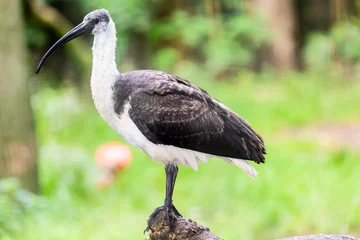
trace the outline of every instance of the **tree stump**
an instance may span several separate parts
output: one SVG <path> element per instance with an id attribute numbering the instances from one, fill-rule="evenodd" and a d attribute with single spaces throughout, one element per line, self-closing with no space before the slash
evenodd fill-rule
<path id="1" fill-rule="evenodd" d="M 216 236 L 211 233 L 209 228 L 203 226 L 192 220 L 187 220 L 183 218 L 175 216 L 176 215 L 172 214 L 170 225 L 171 225 L 171 231 L 166 217 L 165 211 L 161 211 L 150 225 L 149 235 L 151 240 L 212 240 L 220 240 L 222 239 Z"/>

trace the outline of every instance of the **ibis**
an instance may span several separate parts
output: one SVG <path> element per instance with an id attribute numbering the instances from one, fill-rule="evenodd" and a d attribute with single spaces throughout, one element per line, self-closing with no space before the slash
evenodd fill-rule
<path id="1" fill-rule="evenodd" d="M 36 70 L 37 74 L 46 60 L 56 49 L 75 38 L 85 34 L 94 34 L 94 40 L 92 49 L 93 61 L 90 85 L 93 99 L 97 110 L 103 119 L 127 141 L 146 153 L 152 160 L 165 164 L 166 182 L 166 193 L 164 205 L 155 209 L 148 219 L 148 226 L 160 211 L 165 211 L 168 221 L 175 216 L 182 217 L 174 205 L 172 198 L 179 165 L 188 166 L 197 171 L 199 163 L 206 163 L 208 158 L 214 157 L 236 165 L 252 178 L 256 177 L 257 173 L 254 167 L 250 165 L 248 161 L 253 161 L 257 163 L 264 163 L 266 150 L 262 137 L 242 118 L 223 104 L 211 96 L 204 90 L 179 77 L 165 72 L 154 70 L 138 70 L 124 73 L 120 73 L 117 69 L 115 58 L 116 46 L 116 27 L 107 10 L 101 9 L 90 12 L 84 17 L 83 22 L 76 26 L 57 41 L 43 56 Z"/>

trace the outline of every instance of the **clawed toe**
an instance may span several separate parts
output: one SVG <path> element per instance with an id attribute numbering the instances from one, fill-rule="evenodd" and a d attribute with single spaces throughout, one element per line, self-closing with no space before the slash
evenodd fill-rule
<path id="1" fill-rule="evenodd" d="M 175 215 L 176 216 L 182 218 L 183 217 L 175 207 L 176 206 L 172 205 L 172 210 Z"/>
<path id="2" fill-rule="evenodd" d="M 150 231 L 148 230 L 152 230 L 151 227 L 153 224 L 159 213 L 160 213 L 163 211 L 165 212 L 166 220 L 167 224 L 171 231 L 173 219 L 175 217 L 182 217 L 182 216 L 175 207 L 174 205 L 169 205 L 171 206 L 165 205 L 158 207 L 153 211 L 149 217 L 148 222 L 148 224 L 144 231 L 144 233 Z"/>
<path id="3" fill-rule="evenodd" d="M 150 230 L 152 230 L 151 227 L 151 226 L 153 222 L 156 218 L 156 217 L 160 212 L 164 210 L 164 206 L 159 206 L 161 207 L 158 207 L 153 211 L 149 217 L 148 221 L 147 222 L 148 224 L 144 231 L 144 234 Z"/>

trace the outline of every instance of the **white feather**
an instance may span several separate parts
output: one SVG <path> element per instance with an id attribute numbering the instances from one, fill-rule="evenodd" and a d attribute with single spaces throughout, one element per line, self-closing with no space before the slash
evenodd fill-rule
<path id="1" fill-rule="evenodd" d="M 207 163 L 208 161 L 208 159 L 206 158 L 211 157 L 207 155 L 199 152 L 195 152 L 194 150 L 194 154 L 195 154 L 198 161 L 198 163 Z"/>
<path id="2" fill-rule="evenodd" d="M 248 161 L 240 159 L 237 159 L 229 158 L 235 165 L 241 169 L 248 175 L 254 179 L 256 179 L 258 173 L 257 172 L 254 167 L 249 164 Z"/>

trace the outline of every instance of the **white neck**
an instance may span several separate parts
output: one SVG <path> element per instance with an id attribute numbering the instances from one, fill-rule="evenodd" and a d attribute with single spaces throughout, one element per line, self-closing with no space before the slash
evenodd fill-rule
<path id="1" fill-rule="evenodd" d="M 112 87 L 115 82 L 118 78 L 120 73 L 118 71 L 116 65 L 115 57 L 116 43 L 116 31 L 114 22 L 110 19 L 107 29 L 105 32 L 95 34 L 93 48 L 92 47 L 93 57 L 93 64 L 91 78 L 91 90 L 92 94 L 96 107 L 101 114 L 102 109 L 105 107 L 104 104 L 109 104 L 109 97 L 112 97 Z"/>

